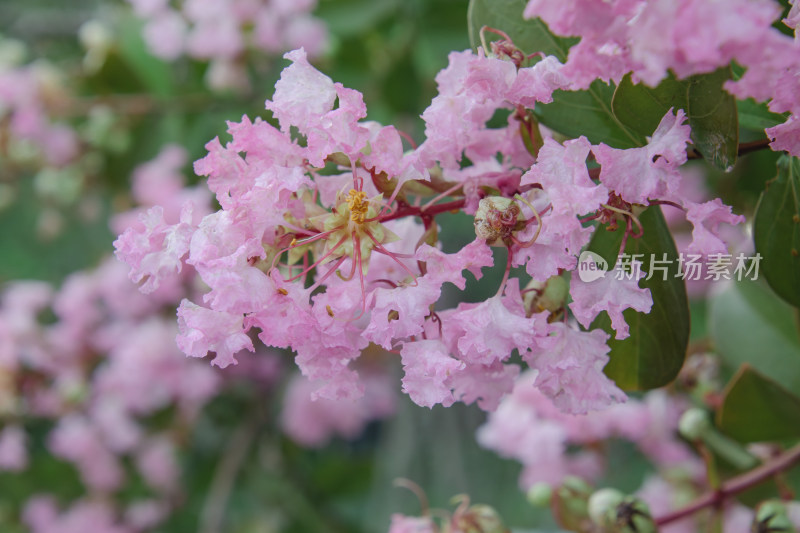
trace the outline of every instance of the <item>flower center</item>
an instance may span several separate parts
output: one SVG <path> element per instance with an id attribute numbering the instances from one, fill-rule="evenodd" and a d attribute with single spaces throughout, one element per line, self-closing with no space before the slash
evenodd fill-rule
<path id="1" fill-rule="evenodd" d="M 358 224 L 363 224 L 366 220 L 369 204 L 366 193 L 362 191 L 356 191 L 355 189 L 351 189 L 348 194 L 346 200 L 350 213 L 350 220 Z"/>

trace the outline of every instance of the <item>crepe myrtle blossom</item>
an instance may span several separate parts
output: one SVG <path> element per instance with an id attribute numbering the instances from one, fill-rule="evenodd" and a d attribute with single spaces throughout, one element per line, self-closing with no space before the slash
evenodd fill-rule
<path id="1" fill-rule="evenodd" d="M 278 125 L 257 118 L 228 123 L 229 142 L 209 141 L 206 156 L 195 163 L 195 172 L 205 177 L 221 208 L 196 220 L 189 201 L 167 221 L 154 207 L 116 241 L 117 256 L 131 266 L 131 277 L 147 292 L 187 268 L 194 269 L 208 288 L 201 301 L 184 299 L 178 309 L 178 347 L 196 358 L 213 352 L 213 363 L 222 367 L 236 363 L 238 350 L 255 350 L 256 343 L 294 350 L 300 372 L 316 386 L 313 396 L 335 400 L 360 397 L 365 390 L 355 365 L 363 350 L 373 344 L 398 355 L 405 372 L 401 388 L 418 404 L 429 407 L 463 401 L 494 411 L 521 371 L 514 354 L 539 374 L 535 386 L 565 412 L 583 413 L 625 400 L 625 395 L 601 372 L 608 359 L 607 335 L 600 331 L 580 331 L 568 316 L 570 310 L 580 324 L 589 325 L 600 312 L 608 312 L 620 340 L 629 334 L 621 311 L 630 308 L 647 313 L 652 303 L 648 289 L 638 287 L 638 279 L 586 287 L 576 283 L 570 308 L 565 299 L 542 307 L 529 294 L 577 267 L 577 258 L 596 231 L 590 220 L 623 228 L 627 239 L 642 236 L 639 213 L 665 205 L 689 212 L 698 249 L 716 241 L 720 224 L 740 221 L 719 203 L 694 205 L 680 195 L 678 167 L 685 162 L 690 130 L 683 110 L 670 110 L 644 147 L 625 150 L 590 143 L 584 136 L 560 143 L 541 133 L 525 107 L 549 101 L 554 90 L 568 86 L 560 63 L 550 58 L 523 68 L 510 41 L 494 53 L 454 52 L 437 79 L 440 93 L 423 115 L 427 137 L 421 145 L 403 150 L 404 133 L 368 120 L 362 94 L 333 81 L 310 64 L 303 48 L 285 55 L 290 60 L 266 105 Z M 466 289 L 466 270 L 479 279 L 483 268 L 495 266 L 491 247 L 505 248 L 509 255 L 498 292 L 487 300 L 440 309 L 443 284 Z M 453 254 L 440 250 L 436 216 L 454 210 L 472 214 L 477 238 Z M 506 126 L 492 128 L 486 123 L 499 108 L 513 111 Z M 524 267 L 536 287 L 522 289 L 510 267 Z M 603 166 L 590 172 L 586 161 L 593 157 Z"/>
<path id="2" fill-rule="evenodd" d="M 796 120 L 800 112 L 800 93 L 795 90 L 800 72 L 800 40 L 796 37 L 800 13 L 796 0 L 782 22 L 780 4 L 772 0 L 614 0 L 571 0 L 560 2 L 529 0 L 524 10 L 524 18 L 541 18 L 556 35 L 580 37 L 580 42 L 570 48 L 566 62 L 559 71 L 569 82 L 569 89 L 585 89 L 596 79 L 618 83 L 629 72 L 634 80 L 655 87 L 671 72 L 680 79 L 728 67 L 733 61 L 746 69 L 741 78 L 725 82 L 725 88 L 739 99 L 751 98 L 769 103 L 770 111 L 790 114 L 786 122 L 765 130 L 775 151 L 785 150 L 800 157 L 800 137 Z M 780 22 L 795 30 L 795 38 L 781 32 L 774 24 Z"/>

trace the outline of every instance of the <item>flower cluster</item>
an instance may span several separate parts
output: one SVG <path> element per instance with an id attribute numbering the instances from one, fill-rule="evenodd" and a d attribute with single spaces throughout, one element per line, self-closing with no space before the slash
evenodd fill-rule
<path id="1" fill-rule="evenodd" d="M 205 176 L 222 209 L 194 223 L 188 202 L 178 222 L 164 223 L 155 207 L 116 241 L 117 255 L 131 266 L 131 276 L 148 293 L 179 273 L 184 263 L 193 266 L 209 289 L 201 305 L 185 299 L 178 308 L 179 346 L 188 355 L 199 357 L 214 352 L 213 363 L 223 367 L 236 362 L 237 351 L 254 349 L 252 329 L 264 345 L 295 350 L 302 374 L 318 383 L 317 396 L 329 398 L 358 397 L 364 392 L 352 364 L 370 343 L 399 354 L 404 368 L 403 389 L 420 406 L 477 402 L 483 409 L 494 410 L 503 395 L 511 391 L 520 367 L 508 361 L 515 351 L 540 374 L 536 386 L 566 412 L 582 413 L 623 400 L 626 396 L 601 372 L 608 359 L 607 335 L 601 331 L 585 331 L 555 320 L 566 299 L 548 312 L 532 304 L 508 269 L 521 265 L 539 286 L 576 268 L 577 258 L 595 230 L 586 220 L 617 221 L 635 236 L 636 209 L 663 202 L 683 207 L 695 228 L 693 248 L 708 250 L 725 249 L 717 234 L 719 224 L 741 221 L 717 200 L 698 205 L 679 195 L 680 165 L 685 162 L 690 131 L 682 110 L 667 113 L 645 147 L 621 150 L 580 138 L 560 144 L 547 136 L 535 157 L 524 145 L 518 114 L 502 129 L 485 125 L 496 110 L 545 103 L 564 82 L 551 57 L 524 69 L 513 62 L 470 52 L 452 53 L 449 66 L 436 77 L 440 92 L 424 115 L 427 139 L 417 148 L 403 152 L 401 132 L 367 120 L 362 95 L 335 82 L 309 65 L 304 50 L 286 54 L 290 61 L 267 105 L 279 127 L 259 119 L 229 123 L 230 142 L 210 141 L 207 156 L 195 163 L 195 172 Z M 608 279 L 589 286 L 573 276 L 570 310 L 585 327 L 601 312 L 610 314 L 617 338 L 629 336 L 622 310 L 649 311 L 653 299 L 635 280 Z M 477 277 L 495 262 L 489 245 L 507 247 L 510 256 L 499 293 L 483 301 L 440 310 L 437 306 L 444 283 L 466 288 L 465 269 Z M 456 208 L 475 215 L 477 239 L 454 254 L 436 248 L 436 215 Z M 591 152 L 601 165 L 598 182 L 591 177 L 586 161 Z M 473 165 L 460 168 L 465 155 Z"/>
<path id="2" fill-rule="evenodd" d="M 619 82 L 625 74 L 631 73 L 633 79 L 654 87 L 672 71 L 679 78 L 726 68 L 734 61 L 747 69 L 740 79 L 726 82 L 725 88 L 739 99 L 752 98 L 757 101 L 769 101 L 769 108 L 776 113 L 790 113 L 786 122 L 767 130 L 775 151 L 785 150 L 800 157 L 800 97 L 795 89 L 800 75 L 800 40 L 793 39 L 771 25 L 781 16 L 779 3 L 769 0 L 707 0 L 655 1 L 621 0 L 610 2 L 599 0 L 572 0 L 555 4 L 544 0 L 529 0 L 524 12 L 525 18 L 541 18 L 555 34 L 580 37 L 581 41 L 570 49 L 568 58 L 560 72 L 569 81 L 571 90 L 586 88 L 596 79 Z M 797 32 L 799 3 L 792 1 L 793 7 L 783 22 Z"/>
<path id="3" fill-rule="evenodd" d="M 59 73 L 53 66 L 43 63 L 21 66 L 0 63 L 0 134 L 7 130 L 9 139 L 16 144 L 0 150 L 13 157 L 16 153 L 16 159 L 40 157 L 50 166 L 63 166 L 69 163 L 79 154 L 79 138 L 76 132 L 66 124 L 53 120 L 53 116 L 64 112 L 69 104 L 69 98 L 64 88 L 64 81 Z M 0 46 L 10 47 L 8 40 L 0 40 Z"/>

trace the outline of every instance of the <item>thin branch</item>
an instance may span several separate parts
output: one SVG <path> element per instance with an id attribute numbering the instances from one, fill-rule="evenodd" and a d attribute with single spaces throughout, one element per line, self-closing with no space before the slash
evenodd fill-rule
<path id="1" fill-rule="evenodd" d="M 686 506 L 654 520 L 659 527 L 689 516 L 706 507 L 720 507 L 727 498 L 744 491 L 788 469 L 800 460 L 800 443 L 784 453 L 769 460 L 760 466 L 750 471 L 735 477 L 723 483 L 718 490 L 707 493 Z"/>
<path id="2" fill-rule="evenodd" d="M 380 219 L 380 222 L 384 222 L 408 216 L 434 216 L 441 213 L 453 210 L 459 210 L 464 207 L 466 200 L 464 199 L 460 199 L 449 202 L 434 205 L 423 211 L 420 207 L 410 206 L 405 206 L 400 208 L 395 212 Z"/>
<path id="3" fill-rule="evenodd" d="M 737 152 L 739 156 L 752 152 L 764 149 L 768 149 L 771 141 L 768 139 L 761 140 L 744 143 L 739 144 Z M 688 159 L 703 159 L 703 155 L 693 148 L 688 154 Z"/>

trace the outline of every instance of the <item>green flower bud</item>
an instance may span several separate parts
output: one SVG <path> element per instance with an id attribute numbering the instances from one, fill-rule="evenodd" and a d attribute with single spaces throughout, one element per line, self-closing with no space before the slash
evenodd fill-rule
<path id="1" fill-rule="evenodd" d="M 752 528 L 753 532 L 795 533 L 796 531 L 788 515 L 785 503 L 778 500 L 768 500 L 761 503 L 757 509 Z"/>
<path id="2" fill-rule="evenodd" d="M 553 494 L 553 489 L 549 484 L 543 483 L 536 483 L 527 492 L 526 497 L 528 502 L 537 507 L 545 507 L 550 504 Z"/>
<path id="3" fill-rule="evenodd" d="M 652 518 L 648 507 L 643 501 L 633 496 L 627 496 L 612 487 L 596 491 L 589 499 L 588 508 L 589 515 L 593 523 L 601 528 L 604 533 L 654 533 L 658 530 Z"/>
<path id="4" fill-rule="evenodd" d="M 680 434 L 687 439 L 691 441 L 696 441 L 702 438 L 704 434 L 708 431 L 711 426 L 711 422 L 707 412 L 699 408 L 691 408 L 683 414 L 679 422 L 678 429 Z"/>

